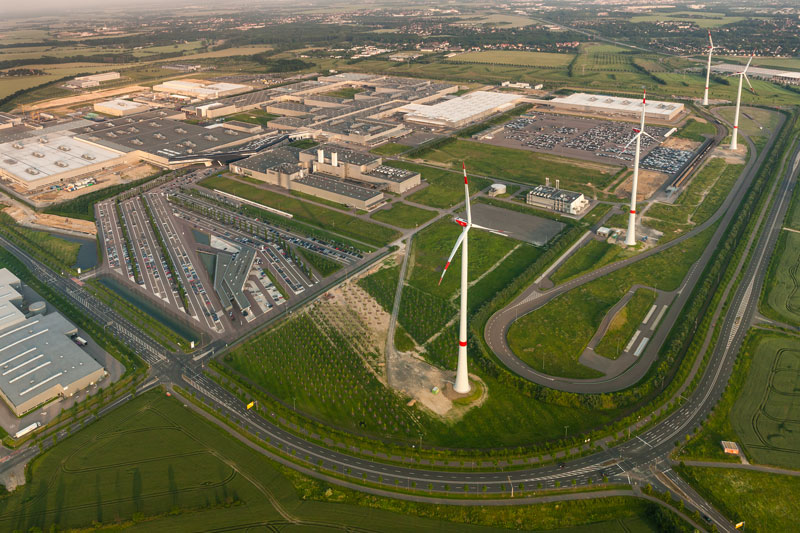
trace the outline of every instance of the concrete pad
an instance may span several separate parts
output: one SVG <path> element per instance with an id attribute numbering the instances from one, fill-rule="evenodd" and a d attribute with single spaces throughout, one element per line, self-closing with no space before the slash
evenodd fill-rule
<path id="1" fill-rule="evenodd" d="M 543 246 L 559 233 L 565 227 L 564 223 L 540 217 L 485 204 L 475 203 L 472 208 L 473 223 L 494 229 L 506 232 L 509 237 L 539 246 Z M 465 211 L 457 216 L 466 217 Z"/>

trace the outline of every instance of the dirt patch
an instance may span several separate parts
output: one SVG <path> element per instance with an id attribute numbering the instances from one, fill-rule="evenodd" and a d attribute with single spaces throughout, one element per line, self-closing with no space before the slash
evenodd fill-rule
<path id="1" fill-rule="evenodd" d="M 664 183 L 669 177 L 667 174 L 650 170 L 640 169 L 637 190 L 637 201 L 649 199 Z M 621 198 L 630 197 L 632 182 L 632 174 L 617 187 L 615 192 L 617 196 Z"/>
<path id="2" fill-rule="evenodd" d="M 96 226 L 92 221 L 82 220 L 35 212 L 23 205 L 16 203 L 3 211 L 13 218 L 18 224 L 35 229 L 42 229 L 46 230 L 50 228 L 60 230 L 65 230 L 95 236 L 97 231 Z"/>
<path id="3" fill-rule="evenodd" d="M 116 185 L 138 180 L 154 174 L 159 170 L 152 165 L 141 161 L 131 163 L 122 163 L 97 171 L 93 171 L 70 179 L 69 182 L 75 182 L 90 176 L 94 181 L 95 185 L 72 191 L 51 189 L 46 189 L 29 195 L 30 199 L 40 205 L 44 203 L 58 203 L 73 199 L 94 191 Z"/>
<path id="4" fill-rule="evenodd" d="M 730 150 L 730 145 L 725 145 L 717 148 L 713 151 L 711 157 L 719 157 L 724 159 L 726 163 L 737 165 L 746 163 L 746 157 L 747 151 L 743 144 L 735 151 Z"/>
<path id="5" fill-rule="evenodd" d="M 693 151 L 702 144 L 701 143 L 687 139 L 680 138 L 673 136 L 665 141 L 662 146 L 667 148 L 671 148 L 689 151 Z"/>

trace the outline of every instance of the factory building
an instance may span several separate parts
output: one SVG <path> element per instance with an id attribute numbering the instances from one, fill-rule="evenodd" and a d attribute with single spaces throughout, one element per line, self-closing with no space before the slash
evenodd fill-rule
<path id="1" fill-rule="evenodd" d="M 299 157 L 302 164 L 315 172 L 319 172 L 344 179 L 354 180 L 383 185 L 390 191 L 397 194 L 401 194 L 421 183 L 420 174 L 382 165 L 382 158 L 369 153 L 353 150 L 336 144 L 325 144 L 299 152 Z"/>
<path id="2" fill-rule="evenodd" d="M 69 81 L 64 86 L 75 89 L 81 89 L 95 87 L 99 86 L 103 82 L 119 79 L 121 76 L 119 72 L 107 72 L 103 73 L 77 77 Z"/>
<path id="3" fill-rule="evenodd" d="M 366 187 L 356 182 L 341 179 L 320 173 L 312 173 L 293 181 L 291 189 L 331 201 L 354 207 L 361 210 L 370 211 L 382 203 L 385 195 L 380 190 Z"/>
<path id="4" fill-rule="evenodd" d="M 747 69 L 748 76 L 778 83 L 791 84 L 800 85 L 800 72 L 794 71 L 788 71 L 752 66 Z M 729 74 L 741 72 L 743 65 L 727 64 L 720 64 L 711 67 L 712 72 L 716 72 L 724 74 Z"/>
<path id="5" fill-rule="evenodd" d="M 529 100 L 548 107 L 558 112 L 560 111 L 599 115 L 605 117 L 615 117 L 631 119 L 639 119 L 641 115 L 641 99 L 637 97 L 628 98 L 580 93 L 575 93 L 568 96 L 558 97 L 551 100 Z M 684 103 L 658 101 L 648 99 L 646 103 L 646 115 L 649 120 L 658 120 L 667 122 L 674 121 L 685 111 Z"/>
<path id="6" fill-rule="evenodd" d="M 56 311 L 46 315 L 41 314 L 44 306 L 38 303 L 30 304 L 31 312 L 26 315 L 17 307 L 23 305 L 20 280 L 6 269 L 0 269 L 0 369 L 0 396 L 9 406 L 17 417 L 59 396 L 68 397 L 102 379 L 106 374 L 104 368 L 70 338 L 77 334 L 77 328 Z"/>
<path id="7" fill-rule="evenodd" d="M 512 108 L 515 104 L 523 100 L 523 96 L 518 94 L 483 91 L 475 91 L 458 97 L 448 99 L 432 105 L 414 103 L 403 106 L 400 110 L 406 114 L 403 120 L 407 122 L 436 127 L 449 128 L 458 128 L 492 115 Z"/>
<path id="8" fill-rule="evenodd" d="M 214 279 L 214 288 L 219 297 L 223 307 L 228 313 L 232 310 L 234 301 L 245 317 L 249 312 L 251 306 L 244 293 L 244 285 L 255 259 L 255 252 L 252 248 L 241 246 L 239 252 L 232 254 L 220 251 L 216 255 Z"/>
<path id="9" fill-rule="evenodd" d="M 308 173 L 302 166 L 299 159 L 299 150 L 288 147 L 279 147 L 230 164 L 229 168 L 232 172 L 259 180 L 267 184 L 281 187 L 287 189 L 292 189 L 291 182 L 302 177 Z"/>
<path id="10" fill-rule="evenodd" d="M 558 212 L 576 215 L 583 211 L 590 204 L 582 193 L 563 190 L 559 188 L 559 180 L 556 180 L 555 188 L 549 185 L 549 179 L 547 179 L 545 185 L 540 185 L 535 187 L 528 192 L 526 198 L 526 203 L 533 206 Z"/>
<path id="11" fill-rule="evenodd" d="M 22 118 L 15 115 L 10 114 L 6 113 L 0 113 L 0 129 L 12 128 L 12 127 L 20 125 L 22 122 Z"/>
<path id="12" fill-rule="evenodd" d="M 150 106 L 146 104 L 118 98 L 106 101 L 94 103 L 94 111 L 117 117 L 126 116 L 150 110 Z"/>
<path id="13" fill-rule="evenodd" d="M 219 82 L 221 83 L 214 83 L 197 80 L 172 80 L 153 86 L 152 90 L 155 92 L 174 94 L 205 100 L 222 98 L 240 94 L 252 90 L 251 86 L 239 84 Z"/>

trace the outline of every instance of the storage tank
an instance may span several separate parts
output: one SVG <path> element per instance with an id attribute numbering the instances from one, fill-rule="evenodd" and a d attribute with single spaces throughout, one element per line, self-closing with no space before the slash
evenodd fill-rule
<path id="1" fill-rule="evenodd" d="M 44 314 L 46 310 L 46 302 L 42 301 L 37 301 L 29 304 L 29 312 L 36 314 Z"/>

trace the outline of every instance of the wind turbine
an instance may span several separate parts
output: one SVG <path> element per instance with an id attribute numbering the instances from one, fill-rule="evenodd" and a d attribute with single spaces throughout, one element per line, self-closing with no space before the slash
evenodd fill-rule
<path id="1" fill-rule="evenodd" d="M 746 80 L 751 92 L 755 93 L 755 92 L 746 74 L 752 60 L 753 56 L 751 56 L 744 69 L 740 72 L 731 74 L 728 76 L 739 76 L 739 79 L 734 120 L 734 126 L 730 148 L 732 150 L 737 150 L 738 125 L 742 90 L 742 79 Z"/>
<path id="2" fill-rule="evenodd" d="M 468 233 L 471 228 L 483 229 L 499 235 L 506 236 L 503 232 L 474 224 L 471 215 L 470 198 L 467 175 L 464 162 L 462 164 L 466 202 L 466 221 L 458 216 L 454 221 L 462 227 L 462 231 L 457 240 L 447 261 L 439 281 L 440 285 L 451 262 L 459 247 L 462 246 L 461 271 L 460 315 L 459 332 L 459 342 L 457 366 L 455 383 L 453 388 L 455 392 L 462 394 L 468 393 L 470 389 L 467 364 L 467 302 L 468 280 Z"/>
<path id="3" fill-rule="evenodd" d="M 639 129 L 634 128 L 635 135 L 625 146 L 621 152 L 625 152 L 631 143 L 635 142 L 635 150 L 630 209 L 627 235 L 625 244 L 633 247 L 636 243 L 635 229 L 636 213 L 636 200 L 639 168 L 641 141 L 641 137 L 643 134 L 654 140 L 657 140 L 652 136 L 644 131 L 646 102 L 646 88 L 643 94 L 641 120 Z"/>
<path id="4" fill-rule="evenodd" d="M 712 38 L 711 38 L 710 29 L 708 32 L 709 43 L 709 47 L 707 67 L 707 73 L 702 106 L 708 106 L 708 99 L 710 79 L 711 65 L 712 54 L 714 47 Z"/>

